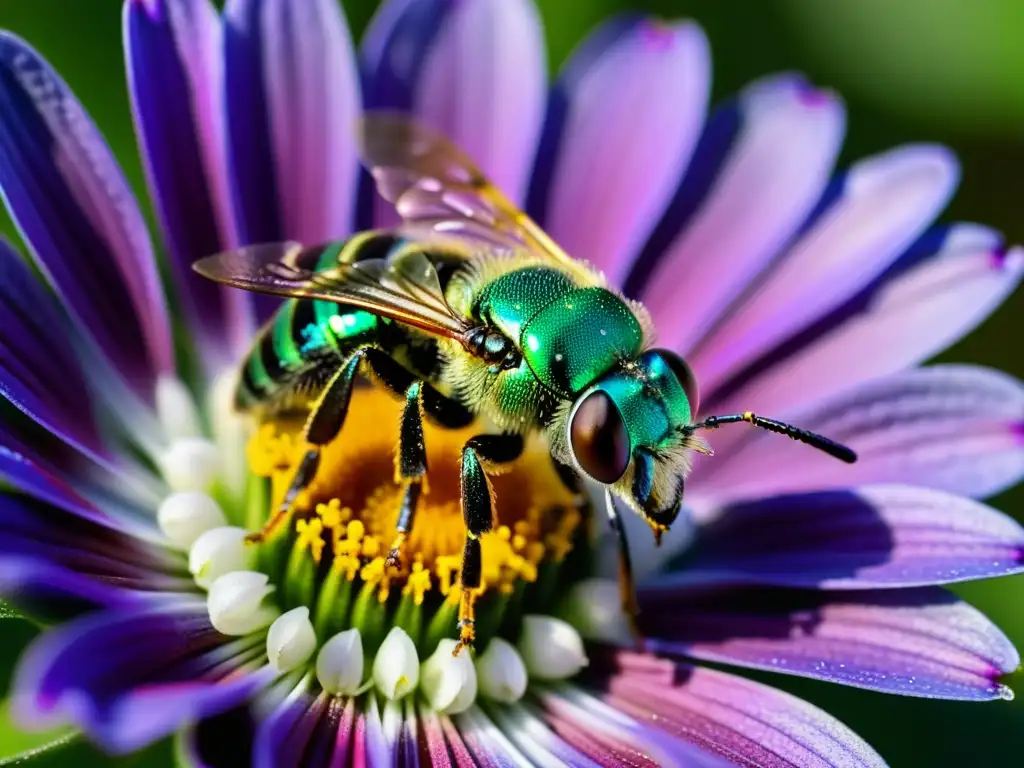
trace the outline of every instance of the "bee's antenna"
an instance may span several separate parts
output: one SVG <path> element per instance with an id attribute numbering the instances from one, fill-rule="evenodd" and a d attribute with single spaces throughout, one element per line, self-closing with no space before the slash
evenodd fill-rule
<path id="1" fill-rule="evenodd" d="M 683 431 L 688 434 L 701 429 L 714 429 L 724 425 L 745 422 L 766 430 L 787 436 L 793 439 L 811 446 L 847 463 L 854 463 L 857 459 L 856 453 L 847 447 L 815 433 L 776 420 L 758 416 L 749 411 L 744 413 L 709 417 L 700 422 L 685 427 Z"/>

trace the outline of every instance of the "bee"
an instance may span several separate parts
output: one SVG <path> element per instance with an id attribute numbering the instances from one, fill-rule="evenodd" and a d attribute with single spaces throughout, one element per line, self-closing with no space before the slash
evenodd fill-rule
<path id="1" fill-rule="evenodd" d="M 247 290 L 289 297 L 259 334 L 240 371 L 235 403 L 260 420 L 274 420 L 301 395 L 311 403 L 303 435 L 308 447 L 280 505 L 250 541 L 260 542 L 286 519 L 297 496 L 315 477 L 321 448 L 335 438 L 343 426 L 356 380 L 367 375 L 403 399 L 395 470 L 404 487 L 389 566 L 401 566 L 403 545 L 413 526 L 427 466 L 423 435 L 424 417 L 445 428 L 462 428 L 481 416 L 493 429 L 468 439 L 461 454 L 461 503 L 466 532 L 460 577 L 459 650 L 474 641 L 474 602 L 481 580 L 481 536 L 496 527 L 487 468 L 517 459 L 529 434 L 542 433 L 562 480 L 578 494 L 585 478 L 602 487 L 607 515 L 618 541 L 623 609 L 632 621 L 637 611 L 627 538 L 613 496 L 648 521 L 658 541 L 678 517 L 694 452 L 711 453 L 699 432 L 742 422 L 790 437 L 849 463 L 857 460 L 853 451 L 824 437 L 750 412 L 697 419 L 698 385 L 688 364 L 675 352 L 653 346 L 652 326 L 644 307 L 618 293 L 599 272 L 566 254 L 543 230 L 509 201 L 460 150 L 436 133 L 401 116 L 369 114 L 359 124 L 360 151 L 381 196 L 392 203 L 403 221 L 396 229 L 362 232 L 344 241 L 312 246 L 296 243 L 256 245 L 202 259 L 194 268 L 209 279 Z"/>

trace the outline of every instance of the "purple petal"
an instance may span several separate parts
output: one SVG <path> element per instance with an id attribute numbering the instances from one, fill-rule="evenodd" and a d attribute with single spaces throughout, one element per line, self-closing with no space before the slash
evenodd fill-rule
<path id="1" fill-rule="evenodd" d="M 110 359 L 146 397 L 155 375 L 174 370 L 174 356 L 169 319 L 145 223 L 121 171 L 94 124 L 62 80 L 31 46 L 10 33 L 1 33 L 0 42 L 0 182 L 6 204 L 40 266 L 73 313 L 94 336 Z"/>
<path id="2" fill-rule="evenodd" d="M 840 589 L 872 589 L 942 584 L 1017 573 L 1023 570 L 1024 528 L 1009 517 L 981 503 L 943 492 L 909 486 L 877 485 L 857 489 L 775 497 L 728 507 L 699 533 L 690 558 L 676 570 L 657 576 L 658 584 L 754 583 L 780 586 Z"/>
<path id="3" fill-rule="evenodd" d="M 350 36 L 338 3 L 332 0 L 297 3 L 286 0 L 228 0 L 224 14 L 225 69 L 228 116 L 230 165 L 235 183 L 238 238 L 241 243 L 293 240 L 317 243 L 347 234 L 351 228 L 358 164 L 355 145 L 355 125 L 360 107 L 355 60 Z"/>
<path id="4" fill-rule="evenodd" d="M 360 61 L 363 81 L 365 105 L 368 109 L 396 110 L 406 112 L 412 109 L 421 66 L 455 4 L 452 0 L 384 0 L 373 17 L 360 43 Z"/>
<path id="5" fill-rule="evenodd" d="M 698 183 L 707 188 L 687 227 L 671 209 L 643 254 L 658 258 L 642 297 L 659 327 L 659 344 L 685 352 L 706 333 L 728 306 L 769 264 L 809 214 L 825 188 L 843 137 L 846 117 L 841 101 L 829 92 L 814 90 L 798 76 L 782 75 L 759 81 L 747 87 L 738 100 L 742 124 L 732 145 L 710 179 L 698 181 L 688 176 L 676 196 L 685 198 Z M 695 154 L 694 165 L 698 167 L 714 142 L 706 135 Z M 680 286 L 701 286 L 686 293 L 685 301 L 680 300 Z M 659 253 L 649 253 L 656 239 Z"/>
<path id="6" fill-rule="evenodd" d="M 546 93 L 546 74 L 543 32 L 536 9 L 531 0 L 508 0 L 497 4 L 488 0 L 411 4 L 393 0 L 380 11 L 362 48 L 369 103 L 377 105 L 387 97 L 387 85 L 400 81 L 408 103 L 387 105 L 410 109 L 415 116 L 442 132 L 471 157 L 500 189 L 518 203 L 523 199 L 541 125 Z M 424 17 L 424 5 L 436 6 L 430 24 L 415 26 L 410 21 Z M 411 37 L 422 58 L 408 55 Z"/>
<path id="7" fill-rule="evenodd" d="M 1009 639 L 983 615 L 945 590 L 934 588 L 887 591 L 830 593 L 750 588 L 704 590 L 647 590 L 641 596 L 643 631 L 655 653 L 677 653 L 707 660 L 809 677 L 889 693 L 930 698 L 985 700 L 1007 698 L 1013 694 L 997 678 L 1015 670 L 1021 659 Z"/>
<path id="8" fill-rule="evenodd" d="M 0 452 L 0 478 L 13 478 L 15 485 L 43 497 L 46 501 L 8 493 L 0 494 L 0 556 L 31 557 L 63 567 L 97 580 L 119 585 L 126 589 L 148 590 L 179 589 L 189 586 L 182 559 L 160 546 L 147 543 L 116 526 L 88 504 L 75 499 L 74 495 L 30 465 L 11 460 L 9 454 Z"/>
<path id="9" fill-rule="evenodd" d="M 104 452 L 92 415 L 92 410 L 85 381 L 67 336 L 68 323 L 53 297 L 33 275 L 17 253 L 4 241 L 0 239 L 0 392 L 14 405 L 46 429 L 91 452 Z"/>
<path id="10" fill-rule="evenodd" d="M 23 722 L 37 726 L 68 718 L 108 750 L 117 754 L 132 751 L 171 733 L 190 722 L 230 709 L 247 699 L 269 681 L 267 667 L 258 672 L 245 672 L 239 660 L 239 641 L 229 643 L 210 626 L 201 601 L 185 607 L 166 604 L 135 612 L 103 612 L 62 626 L 43 635 L 24 655 L 15 677 L 15 706 Z"/>
<path id="11" fill-rule="evenodd" d="M 167 492 L 162 482 L 143 470 L 126 464 L 122 458 L 108 460 L 91 452 L 74 447 L 64 438 L 42 429 L 26 419 L 14 418 L 0 421 L 0 454 L 6 467 L 5 478 L 14 488 L 30 495 L 35 493 L 33 483 L 25 483 L 17 465 L 28 465 L 65 487 L 73 490 L 76 497 L 85 498 L 114 518 L 130 519 L 135 526 L 147 531 L 154 531 L 156 523 L 151 511 Z"/>
<path id="12" fill-rule="evenodd" d="M 137 130 L 151 190 L 162 225 L 174 273 L 188 309 L 187 316 L 201 336 L 221 348 L 209 351 L 224 354 L 224 333 L 240 344 L 251 330 L 244 292 L 224 290 L 192 271 L 191 264 L 201 257 L 228 249 L 234 235 L 227 168 L 220 20 L 209 0 L 127 0 L 124 7 L 124 33 L 127 71 Z"/>
<path id="13" fill-rule="evenodd" d="M 1016 248 L 1006 252 L 998 245 L 996 234 L 971 224 L 954 228 L 939 253 L 889 278 L 841 310 L 839 322 L 805 344 L 798 345 L 762 375 L 755 375 L 715 407 L 728 408 L 743 401 L 742 409 L 783 412 L 869 380 L 891 374 L 921 362 L 952 344 L 980 324 L 1016 289 L 1024 275 L 1024 250 Z M 792 388 L 792 381 L 801 381 L 800 388 Z"/>
<path id="14" fill-rule="evenodd" d="M 47 622 L 65 620 L 81 613 L 99 608 L 125 608 L 138 603 L 138 598 L 131 592 L 40 560 L 18 555 L 0 556 L 0 596 L 34 619 Z"/>
<path id="15" fill-rule="evenodd" d="M 326 713 L 331 696 L 323 692 L 314 699 L 303 690 L 298 690 L 285 701 L 280 704 L 258 726 L 255 739 L 253 765 L 257 768 L 274 768 L 278 766 L 306 764 L 320 765 L 324 762 L 305 761 L 303 757 L 318 725 L 318 721 Z"/>
<path id="16" fill-rule="evenodd" d="M 850 446 L 858 453 L 858 463 L 848 466 L 805 446 L 761 433 L 748 433 L 742 446 L 700 465 L 691 484 L 703 496 L 718 500 L 748 498 L 873 483 L 904 483 L 931 487 L 976 497 L 987 497 L 1015 485 L 1024 475 L 1024 383 L 991 369 L 969 366 L 941 365 L 903 372 L 853 389 L 812 408 L 785 414 L 789 421 Z"/>
<path id="17" fill-rule="evenodd" d="M 740 765 L 773 768 L 844 767 L 882 767 L 886 765 L 871 747 L 838 721 L 819 709 L 794 697 L 766 686 L 721 672 L 622 651 L 611 658 L 593 658 L 590 672 L 604 691 L 601 697 L 605 702 L 640 722 L 646 722 L 698 747 Z"/>
<path id="18" fill-rule="evenodd" d="M 707 388 L 713 388 L 731 372 L 838 307 L 870 284 L 923 233 L 952 195 L 960 173 L 955 159 L 944 147 L 908 146 L 865 160 L 854 166 L 846 177 L 842 194 L 834 200 L 759 285 L 756 293 L 732 312 L 695 353 L 693 362 Z"/>
<path id="19" fill-rule="evenodd" d="M 582 44 L 570 60 L 553 93 L 530 204 L 552 236 L 571 254 L 602 269 L 613 283 L 623 281 L 631 263 L 670 200 L 686 168 L 703 124 L 710 80 L 708 43 L 698 26 L 688 23 L 660 24 L 652 21 L 631 19 L 609 22 Z"/>
<path id="20" fill-rule="evenodd" d="M 324 692 L 313 698 L 304 692 L 299 692 L 278 706 L 258 726 L 255 738 L 253 764 L 259 768 L 273 768 L 286 765 L 322 766 L 328 768 L 365 765 L 365 756 L 360 745 L 356 744 L 355 700 L 334 697 Z"/>

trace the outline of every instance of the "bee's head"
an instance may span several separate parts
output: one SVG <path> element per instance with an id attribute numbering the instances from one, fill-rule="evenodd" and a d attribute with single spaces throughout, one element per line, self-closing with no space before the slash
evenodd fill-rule
<path id="1" fill-rule="evenodd" d="M 676 354 L 668 350 L 652 349 L 601 378 L 581 394 L 573 404 L 566 427 L 567 447 L 577 467 L 592 480 L 607 486 L 650 523 L 657 537 L 669 528 L 678 516 L 682 503 L 684 478 L 689 466 L 688 448 L 703 449 L 703 441 L 685 436 L 684 429 L 691 421 L 698 405 L 697 385 L 689 366 Z"/>

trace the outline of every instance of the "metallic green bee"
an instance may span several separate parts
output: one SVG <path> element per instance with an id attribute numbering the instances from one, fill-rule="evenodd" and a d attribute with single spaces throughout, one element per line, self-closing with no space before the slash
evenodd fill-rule
<path id="1" fill-rule="evenodd" d="M 320 448 L 340 433 L 354 384 L 362 370 L 405 399 L 399 437 L 398 470 L 406 488 L 389 562 L 400 563 L 404 541 L 413 524 L 426 468 L 422 420 L 424 416 L 447 428 L 463 427 L 482 414 L 501 431 L 469 439 L 462 453 L 462 509 L 467 530 L 461 574 L 460 648 L 474 640 L 474 599 L 481 577 L 481 535 L 495 527 L 485 463 L 513 461 L 522 452 L 525 434 L 542 431 L 564 482 L 579 491 L 581 476 L 604 486 L 607 513 L 619 540 L 623 603 L 630 617 L 636 612 L 625 534 L 612 499 L 614 494 L 649 522 L 659 540 L 679 514 L 692 451 L 710 452 L 697 432 L 741 421 L 791 437 L 851 463 L 855 453 L 819 435 L 749 413 L 696 419 L 698 390 L 688 364 L 671 350 L 652 348 L 650 322 L 642 306 L 620 295 L 595 271 L 568 256 L 537 225 L 508 201 L 457 148 L 423 127 L 394 116 L 370 116 L 361 123 L 362 153 L 382 196 L 394 204 L 404 222 L 396 231 L 368 231 L 345 241 L 309 248 L 296 243 L 255 246 L 201 260 L 194 267 L 210 279 L 250 290 L 292 297 L 262 331 L 241 370 L 236 402 L 262 419 L 274 419 L 298 394 L 313 397 L 305 434 L 309 446 L 280 508 L 252 540 L 259 541 L 285 518 L 296 496 L 315 477 Z"/>

